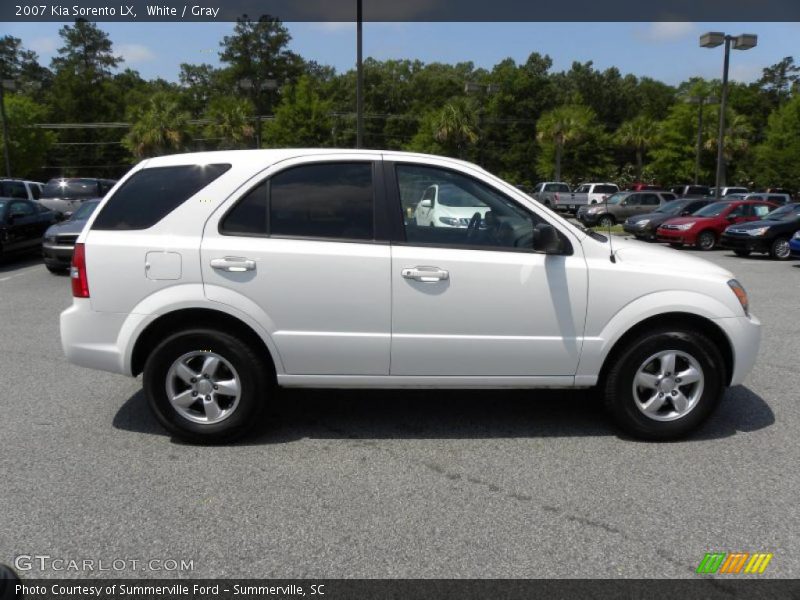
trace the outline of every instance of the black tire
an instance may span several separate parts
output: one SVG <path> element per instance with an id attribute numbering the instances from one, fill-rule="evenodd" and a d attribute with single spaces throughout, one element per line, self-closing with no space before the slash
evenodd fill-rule
<path id="1" fill-rule="evenodd" d="M 772 243 L 770 247 L 769 256 L 775 260 L 788 260 L 791 256 L 791 251 L 789 247 L 789 239 L 785 237 L 777 237 Z"/>
<path id="2" fill-rule="evenodd" d="M 211 444 L 231 441 L 243 435 L 258 419 L 274 386 L 274 369 L 269 357 L 232 335 L 213 329 L 198 328 L 174 333 L 168 337 L 155 348 L 148 357 L 143 370 L 143 388 L 149 404 L 159 422 L 170 432 L 181 439 L 191 442 Z M 225 419 L 213 424 L 194 422 L 180 414 L 172 405 L 167 396 L 167 375 L 174 362 L 184 354 L 197 351 L 215 353 L 229 362 L 239 375 L 241 391 L 238 405 Z"/>
<path id="3" fill-rule="evenodd" d="M 734 254 L 737 256 L 742 257 L 746 257 L 750 256 L 751 252 L 750 250 L 744 250 L 738 249 L 740 250 L 734 250 Z"/>
<path id="4" fill-rule="evenodd" d="M 613 363 L 601 383 L 606 407 L 618 427 L 631 436 L 645 440 L 664 441 L 685 437 L 706 420 L 717 404 L 725 389 L 726 369 L 720 352 L 713 342 L 700 333 L 676 327 L 666 327 L 645 334 L 630 342 L 612 358 Z M 693 407 L 684 415 L 670 421 L 659 421 L 648 416 L 636 405 L 641 401 L 634 396 L 634 379 L 639 369 L 652 355 L 665 350 L 673 350 L 690 355 L 696 360 L 702 370 L 704 379 L 702 392 Z"/>
<path id="5" fill-rule="evenodd" d="M 695 244 L 696 248 L 701 250 L 708 251 L 714 249 L 716 245 L 717 241 L 716 235 L 713 231 L 709 230 L 704 230 L 698 234 Z"/>
<path id="6" fill-rule="evenodd" d="M 13 569 L 3 564 L 0 564 L 0 600 L 11 600 L 22 599 L 22 594 L 16 592 L 16 585 L 20 583 L 20 580 Z"/>
<path id="7" fill-rule="evenodd" d="M 608 228 L 614 226 L 616 222 L 615 218 L 611 215 L 605 214 L 600 217 L 597 222 L 599 227 Z"/>
<path id="8" fill-rule="evenodd" d="M 45 264 L 46 268 L 50 273 L 60 275 L 67 273 L 68 269 L 69 268 L 63 267 L 59 267 Z"/>

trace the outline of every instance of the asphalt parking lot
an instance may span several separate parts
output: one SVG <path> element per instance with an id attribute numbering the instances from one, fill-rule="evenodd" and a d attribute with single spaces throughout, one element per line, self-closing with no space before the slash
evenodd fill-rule
<path id="1" fill-rule="evenodd" d="M 760 258 L 740 259 L 723 250 L 703 255 L 733 271 L 749 291 L 753 310 L 765 324 L 761 356 L 746 385 L 731 389 L 711 421 L 691 440 L 666 445 L 633 441 L 619 437 L 589 392 L 284 391 L 270 407 L 268 421 L 241 444 L 201 448 L 172 441 L 151 417 L 140 389 L 140 381 L 72 366 L 62 357 L 57 315 L 72 302 L 67 277 L 50 275 L 36 258 L 0 262 L 0 561 L 11 565 L 17 555 L 43 555 L 70 560 L 193 560 L 193 570 L 159 571 L 129 568 L 97 574 L 145 577 L 434 577 L 453 578 L 626 577 L 691 577 L 706 551 L 772 552 L 774 557 L 763 577 L 797 577 L 800 572 L 800 461 L 798 391 L 800 384 L 800 261 L 778 263 Z M 22 577 L 77 577 L 85 573 L 34 568 Z"/>

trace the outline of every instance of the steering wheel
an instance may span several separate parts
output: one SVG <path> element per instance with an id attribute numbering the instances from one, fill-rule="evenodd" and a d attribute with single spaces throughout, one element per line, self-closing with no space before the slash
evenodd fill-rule
<path id="1" fill-rule="evenodd" d="M 475 212 L 471 218 L 468 225 L 467 230 L 467 240 L 472 240 L 477 237 L 482 219 L 480 212 Z"/>

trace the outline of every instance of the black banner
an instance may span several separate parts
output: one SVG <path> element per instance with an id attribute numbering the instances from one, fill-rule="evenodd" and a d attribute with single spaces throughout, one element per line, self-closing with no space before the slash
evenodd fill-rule
<path id="1" fill-rule="evenodd" d="M 15 598 L 29 600 L 86 600 L 109 599 L 158 600 L 192 600 L 283 599 L 310 598 L 322 600 L 428 600 L 529 600 L 533 598 L 556 600 L 560 598 L 652 600 L 656 599 L 707 600 L 740 598 L 749 600 L 795 598 L 800 597 L 800 583 L 796 580 L 762 580 L 747 578 L 699 578 L 688 580 L 339 580 L 261 580 L 253 579 L 231 580 L 123 580 L 85 579 L 63 580 L 24 580 L 14 586 L 13 594 L 0 600 Z"/>
<path id="2" fill-rule="evenodd" d="M 554 2 L 547 0 L 492 0 L 363 0 L 363 20 L 378 22 L 432 22 L 547 21 L 598 22 L 644 21 L 736 22 L 777 21 L 800 21 L 800 0 L 561 0 Z M 3 0 L 0 4 L 0 21 L 71 21 L 79 17 L 95 22 L 116 21 L 233 21 L 245 14 L 254 19 L 267 15 L 279 18 L 285 22 L 322 21 L 355 21 L 357 0 L 72 0 L 49 2 L 33 0 Z"/>

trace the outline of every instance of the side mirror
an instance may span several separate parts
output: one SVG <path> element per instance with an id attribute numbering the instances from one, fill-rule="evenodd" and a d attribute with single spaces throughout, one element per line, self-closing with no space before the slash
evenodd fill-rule
<path id="1" fill-rule="evenodd" d="M 559 254 L 562 249 L 561 241 L 555 228 L 551 225 L 546 223 L 536 225 L 534 229 L 533 234 L 533 249 L 538 252 L 542 252 L 546 254 Z"/>
<path id="2" fill-rule="evenodd" d="M 420 207 L 423 208 L 428 208 L 428 209 L 432 208 L 432 201 L 429 199 L 425 199 L 420 202 Z"/>

